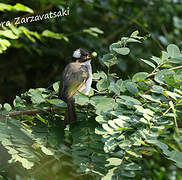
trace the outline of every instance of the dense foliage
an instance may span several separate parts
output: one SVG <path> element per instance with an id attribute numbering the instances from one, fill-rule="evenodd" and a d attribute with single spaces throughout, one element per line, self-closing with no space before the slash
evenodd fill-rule
<path id="1" fill-rule="evenodd" d="M 108 45 L 118 40 L 118 36 L 127 36 L 137 29 L 139 30 L 142 35 L 151 34 L 151 38 L 144 42 L 144 46 L 138 46 L 137 50 L 135 45 L 129 46 L 132 50 L 129 56 L 120 58 L 120 62 L 112 70 L 125 80 L 128 76 L 149 67 L 138 61 L 140 57 L 145 58 L 149 57 L 153 54 L 159 56 L 160 52 L 159 49 L 164 50 L 167 45 L 171 43 L 181 45 L 181 11 L 182 7 L 181 0 L 142 0 L 138 1 L 132 0 L 124 0 L 120 1 L 116 0 L 83 0 L 79 1 L 75 0 L 68 1 L 58 0 L 31 0 L 27 1 L 13 0 L 0 0 L 1 4 L 0 9 L 0 23 L 9 21 L 13 22 L 16 17 L 26 17 L 40 15 L 52 12 L 57 12 L 63 8 L 69 7 L 70 11 L 70 15 L 57 18 L 40 20 L 35 22 L 24 23 L 17 26 L 18 30 L 12 30 L 13 34 L 7 31 L 0 35 L 2 49 L 6 49 L 0 56 L 0 69 L 1 73 L 0 84 L 0 103 L 12 102 L 16 95 L 26 91 L 31 88 L 42 87 L 48 87 L 52 83 L 59 80 L 63 69 L 70 59 L 72 53 L 76 48 L 80 47 L 97 52 L 100 57 L 108 51 Z M 98 34 L 89 29 L 95 26 L 103 31 L 103 34 Z M 94 69 L 103 69 L 99 61 L 93 63 Z M 11 4 L 11 6 L 6 6 L 2 3 Z M 54 38 L 47 37 L 47 35 L 53 36 Z M 47 33 L 51 31 L 56 34 Z M 12 71 L 7 71 L 8 68 Z"/>
<path id="2" fill-rule="evenodd" d="M 176 66 L 181 64 L 182 55 L 179 49 L 176 45 L 172 44 L 167 47 L 167 51 L 162 51 L 161 58 L 154 56 L 150 57 L 152 61 L 140 59 L 145 63 L 153 68 L 152 73 L 144 72 L 137 73 L 131 78 L 126 80 L 118 79 L 116 82 L 117 74 L 110 72 L 110 67 L 118 63 L 118 57 L 122 55 L 126 55 L 131 51 L 128 47 L 129 43 L 138 43 L 144 38 L 137 35 L 139 31 L 134 31 L 128 39 L 128 37 L 122 37 L 120 41 L 111 44 L 109 48 L 110 52 L 102 57 L 102 61 L 107 67 L 107 73 L 100 71 L 94 74 L 97 89 L 92 89 L 90 96 L 81 94 L 76 97 L 76 101 L 79 117 L 79 121 L 64 130 L 62 121 L 65 108 L 65 103 L 55 97 L 59 86 L 57 82 L 52 85 L 54 90 L 42 88 L 31 89 L 27 92 L 22 94 L 21 97 L 17 96 L 13 103 L 13 109 L 9 104 L 5 103 L 1 109 L 2 116 L 1 117 L 0 139 L 3 147 L 7 150 L 10 156 L 9 163 L 19 162 L 19 165 L 29 170 L 30 175 L 39 179 L 45 179 L 44 175 L 39 172 L 37 168 L 47 174 L 45 170 L 47 168 L 44 164 L 40 166 L 40 162 L 45 158 L 51 157 L 52 170 L 56 179 L 59 178 L 66 178 L 60 169 L 69 168 L 69 176 L 84 178 L 99 179 L 126 179 L 136 177 L 149 177 L 146 166 L 150 166 L 148 160 L 148 156 L 160 155 L 168 161 L 167 166 L 163 165 L 163 169 L 175 171 L 179 168 L 182 168 L 182 161 L 180 120 L 182 120 L 181 108 L 182 96 L 182 75 L 181 71 L 182 66 Z M 163 178 L 167 178 L 168 174 L 162 174 Z"/>
<path id="3" fill-rule="evenodd" d="M 59 179 L 68 180 L 72 179 L 89 180 L 151 179 L 181 179 L 182 153 L 182 53 L 176 44 L 180 44 L 180 32 L 181 26 L 179 15 L 182 5 L 177 1 L 141 1 L 125 0 L 121 3 L 115 0 L 105 1 L 85 1 L 81 2 L 73 1 L 66 2 L 58 0 L 29 1 L 21 2 L 15 0 L 12 4 L 10 0 L 0 3 L 0 9 L 2 13 L 0 25 L 0 48 L 1 76 L 0 83 L 4 84 L 0 90 L 1 94 L 0 117 L 0 179 L 41 180 Z M 93 75 L 94 81 L 89 96 L 80 93 L 76 98 L 76 109 L 79 121 L 64 129 L 63 121 L 66 108 L 66 104 L 57 97 L 61 69 L 69 62 L 65 57 L 71 56 L 71 51 L 79 47 L 78 46 L 98 51 L 99 57 L 92 61 L 94 71 Z M 14 24 L 14 17 L 21 17 L 23 23 L 27 16 L 46 14 L 50 11 L 57 12 L 69 7 L 70 15 L 62 17 L 50 18 L 31 23 Z M 155 8 L 159 8 L 157 14 L 162 16 L 149 22 L 156 12 Z M 9 18 L 11 24 L 6 24 Z M 141 36 L 136 28 L 140 30 Z M 161 26 L 156 26 L 157 22 Z M 169 28 L 165 28 L 172 24 Z M 49 88 L 41 88 L 45 86 Z"/>

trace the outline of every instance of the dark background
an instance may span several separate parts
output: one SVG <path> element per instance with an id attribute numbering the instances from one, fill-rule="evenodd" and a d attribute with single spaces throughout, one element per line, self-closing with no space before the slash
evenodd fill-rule
<path id="1" fill-rule="evenodd" d="M 31 88 L 42 87 L 49 87 L 51 84 L 60 79 L 62 71 L 65 66 L 71 59 L 72 54 L 75 49 L 81 47 L 98 53 L 98 59 L 93 62 L 94 71 L 104 69 L 99 60 L 108 50 L 108 45 L 119 40 L 122 36 L 127 36 L 137 29 L 141 35 L 151 34 L 151 37 L 144 41 L 144 44 L 138 44 L 130 46 L 132 49 L 130 55 L 120 59 L 120 63 L 111 69 L 120 75 L 124 79 L 137 72 L 146 70 L 148 67 L 143 65 L 139 60 L 140 57 L 148 59 L 152 55 L 156 55 L 170 43 L 176 43 L 179 47 L 181 44 L 181 32 L 182 24 L 181 15 L 182 5 L 181 1 L 173 0 L 146 0 L 137 1 L 133 0 L 107 0 L 84 0 L 78 1 L 74 0 L 70 1 L 52 0 L 23 0 L 21 3 L 33 9 L 35 13 L 42 14 L 58 11 L 63 7 L 70 7 L 70 15 L 53 19 L 49 19 L 41 21 L 23 24 L 19 25 L 27 27 L 30 30 L 41 34 L 45 29 L 58 33 L 63 33 L 69 38 L 69 42 L 52 38 L 41 37 L 41 40 L 31 41 L 25 35 L 16 40 L 10 40 L 11 46 L 2 54 L 0 54 L 0 103 L 11 102 L 17 96 Z M 32 15 L 25 12 L 9 11 L 0 12 L 0 22 L 14 19 L 15 17 L 27 15 Z M 105 32 L 97 37 L 82 32 L 86 29 L 90 27 L 97 27 Z M 13 1 L 8 0 L 6 1 L 0 1 L 14 5 L 20 0 Z"/>

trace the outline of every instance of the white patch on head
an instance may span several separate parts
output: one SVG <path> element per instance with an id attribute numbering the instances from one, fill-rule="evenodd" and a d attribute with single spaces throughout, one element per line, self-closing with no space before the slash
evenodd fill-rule
<path id="1" fill-rule="evenodd" d="M 81 58 L 81 54 L 80 49 L 78 49 L 74 51 L 73 56 L 75 58 Z"/>

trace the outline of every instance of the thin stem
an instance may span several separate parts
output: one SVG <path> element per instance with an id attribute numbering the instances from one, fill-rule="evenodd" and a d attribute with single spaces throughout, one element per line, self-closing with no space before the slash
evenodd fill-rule
<path id="1" fill-rule="evenodd" d="M 171 68 L 168 70 L 173 70 L 182 69 L 182 66 L 179 66 Z M 157 72 L 153 71 L 152 73 L 148 74 L 147 78 L 148 78 L 155 75 Z"/>
<path id="2" fill-rule="evenodd" d="M 177 136 L 178 134 L 179 139 L 181 139 L 180 135 L 177 121 L 176 116 L 175 114 L 174 116 L 174 120 L 176 128 Z"/>

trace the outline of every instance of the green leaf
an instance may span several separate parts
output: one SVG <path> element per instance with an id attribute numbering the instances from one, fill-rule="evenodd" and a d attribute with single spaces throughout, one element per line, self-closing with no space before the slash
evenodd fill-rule
<path id="1" fill-rule="evenodd" d="M 0 11 L 8 10 L 8 11 L 12 10 L 12 6 L 8 4 L 0 3 Z"/>
<path id="2" fill-rule="evenodd" d="M 138 100 L 130 96 L 123 95 L 118 97 L 122 99 L 128 104 L 125 105 L 131 105 L 129 106 L 137 105 L 141 105 L 141 102 Z M 120 102 L 120 101 L 119 100 L 119 102 Z"/>
<path id="3" fill-rule="evenodd" d="M 37 113 L 36 118 L 45 124 L 47 124 L 46 120 L 39 115 Z"/>
<path id="4" fill-rule="evenodd" d="M 36 41 L 34 37 L 36 37 L 36 38 L 40 36 L 34 35 L 38 33 L 34 32 L 33 32 L 26 28 L 27 27 L 21 26 L 20 25 L 19 30 L 21 30 L 22 33 L 25 34 L 26 37 L 30 40 L 35 43 L 35 41 Z"/>
<path id="5" fill-rule="evenodd" d="M 14 6 L 13 5 L 13 9 L 17 11 L 22 11 L 32 13 L 34 12 L 32 9 L 22 4 L 18 3 Z"/>
<path id="6" fill-rule="evenodd" d="M 137 158 L 141 158 L 142 157 L 140 153 L 134 152 L 135 151 L 126 150 L 126 151 L 128 154 Z"/>
<path id="7" fill-rule="evenodd" d="M 87 105 L 89 103 L 89 99 L 88 96 L 84 95 L 86 94 L 79 93 L 79 94 L 75 96 L 75 103 L 81 105 Z"/>
<path id="8" fill-rule="evenodd" d="M 0 53 L 1 53 L 6 50 L 7 50 L 7 46 L 8 48 L 11 44 L 8 40 L 4 39 L 1 39 L 0 37 Z"/>
<path id="9" fill-rule="evenodd" d="M 101 71 L 96 72 L 98 73 L 93 73 L 93 80 L 97 80 L 96 81 L 100 79 L 100 78 L 105 79 L 107 79 L 107 74 L 106 76 L 105 72 Z"/>
<path id="10" fill-rule="evenodd" d="M 130 36 L 131 37 L 136 37 L 139 33 L 139 31 L 137 30 L 133 32 Z"/>
<path id="11" fill-rule="evenodd" d="M 112 43 L 109 47 L 109 49 L 111 53 L 115 53 L 116 52 L 112 49 L 115 48 L 121 48 L 121 42 L 119 41 L 115 43 Z"/>
<path id="12" fill-rule="evenodd" d="M 25 102 L 18 96 L 17 95 L 13 102 L 14 107 L 26 107 L 25 103 L 24 105 Z"/>
<path id="13" fill-rule="evenodd" d="M 125 116 L 119 116 L 119 118 L 113 120 L 115 124 L 119 126 L 120 128 L 117 130 L 128 129 L 127 125 L 128 126 L 129 125 L 125 122 L 126 118 L 125 120 Z M 126 119 L 127 117 L 129 121 L 130 120 L 127 116 Z"/>
<path id="14" fill-rule="evenodd" d="M 55 82 L 53 85 L 53 88 L 55 92 L 58 92 L 59 88 L 59 82 Z"/>
<path id="15" fill-rule="evenodd" d="M 98 37 L 98 34 L 103 34 L 104 32 L 100 29 L 96 27 L 91 27 L 88 29 L 83 29 L 83 32 L 86 33 L 90 34 L 91 36 Z"/>
<path id="16" fill-rule="evenodd" d="M 104 91 L 108 89 L 106 88 L 108 88 L 110 83 L 109 83 L 107 79 L 102 79 L 98 81 L 96 85 L 96 86 L 99 91 Z"/>
<path id="17" fill-rule="evenodd" d="M 152 144 L 159 147 L 161 149 L 162 149 L 164 154 L 167 155 L 168 155 L 169 152 L 168 147 L 167 145 L 159 141 L 154 139 L 153 141 L 153 139 L 149 140 L 150 139 L 146 140 L 147 143 Z"/>
<path id="18" fill-rule="evenodd" d="M 39 104 L 45 102 L 45 100 L 41 94 L 40 92 L 34 92 L 33 94 L 32 92 L 31 100 L 33 104 Z"/>
<path id="19" fill-rule="evenodd" d="M 12 109 L 11 105 L 7 103 L 6 104 L 5 102 L 4 107 L 7 111 L 11 111 Z"/>
<path id="20" fill-rule="evenodd" d="M 174 99 L 177 100 L 177 98 L 180 99 L 182 99 L 182 96 L 176 93 L 169 91 L 165 91 L 167 90 L 163 91 L 163 94 L 169 96 Z"/>
<path id="21" fill-rule="evenodd" d="M 110 163 L 108 164 L 106 165 L 108 166 L 119 166 L 122 162 L 124 160 L 117 158 L 113 158 L 115 157 L 111 158 L 110 158 L 106 160 Z"/>
<path id="22" fill-rule="evenodd" d="M 119 61 L 118 61 L 117 57 L 112 54 L 105 54 L 102 59 L 103 63 L 108 67 L 112 66 L 116 64 L 118 64 Z"/>
<path id="23" fill-rule="evenodd" d="M 42 152 L 46 154 L 47 155 L 54 155 L 54 152 L 47 148 L 43 146 L 41 146 L 41 148 Z"/>
<path id="24" fill-rule="evenodd" d="M 175 58 L 181 56 L 182 56 L 182 55 L 178 47 L 178 46 L 175 45 L 175 44 L 171 44 L 167 46 L 167 51 L 169 55 L 171 58 Z"/>
<path id="25" fill-rule="evenodd" d="M 96 27 L 90 27 L 89 29 L 93 32 L 95 32 L 99 34 L 103 34 L 105 32 L 100 29 Z"/>
<path id="26" fill-rule="evenodd" d="M 119 87 L 121 92 L 125 92 L 126 91 L 125 82 L 121 79 L 119 79 L 116 83 L 118 87 Z"/>
<path id="27" fill-rule="evenodd" d="M 106 121 L 103 116 L 100 115 L 96 117 L 95 120 L 101 124 L 106 123 L 107 123 L 107 119 Z"/>
<path id="28" fill-rule="evenodd" d="M 162 61 L 164 61 L 168 60 L 169 56 L 169 54 L 167 52 L 163 51 L 162 51 Z"/>
<path id="29" fill-rule="evenodd" d="M 133 38 L 123 37 L 121 39 L 121 44 L 122 42 L 125 46 L 126 43 L 140 43 L 142 42 L 138 40 Z"/>
<path id="30" fill-rule="evenodd" d="M 125 47 L 121 48 L 113 48 L 114 51 L 122 55 L 126 55 L 129 54 L 130 50 L 129 48 Z"/>
<path id="31" fill-rule="evenodd" d="M 111 81 L 109 88 L 109 90 L 113 92 L 118 95 L 120 95 L 120 88 L 116 83 L 112 82 Z"/>
<path id="32" fill-rule="evenodd" d="M 17 161 L 21 162 L 23 167 L 27 169 L 31 169 L 33 167 L 34 163 L 27 160 L 27 159 L 19 157 L 21 156 L 16 155 L 14 156 L 13 156 L 15 160 L 16 161 Z"/>
<path id="33" fill-rule="evenodd" d="M 141 59 L 139 60 L 141 60 L 145 63 L 152 67 L 154 69 L 157 67 L 151 62 L 147 60 Z"/>
<path id="34" fill-rule="evenodd" d="M 98 34 L 94 32 L 91 31 L 93 30 L 88 29 L 84 29 L 83 31 L 84 33 L 88 33 L 90 35 L 94 37 L 98 37 Z"/>
<path id="35" fill-rule="evenodd" d="M 169 62 L 174 63 L 178 63 L 176 64 L 181 63 L 182 63 L 182 57 L 175 57 L 177 58 L 172 58 L 168 60 Z"/>
<path id="36" fill-rule="evenodd" d="M 127 82 L 125 85 L 127 89 L 130 93 L 134 94 L 138 93 L 138 89 L 136 84 L 133 82 Z"/>
<path id="37" fill-rule="evenodd" d="M 13 6 L 8 4 L 0 3 L 0 11 L 4 11 L 5 10 L 10 11 L 14 10 L 15 11 L 20 11 L 32 13 L 34 12 L 32 9 L 22 4 L 18 3 L 17 4 Z"/>
<path id="38" fill-rule="evenodd" d="M 160 103 L 161 105 L 161 103 L 160 99 L 154 96 L 150 95 L 140 94 L 141 97 L 145 99 L 147 99 L 153 102 Z"/>
<path id="39" fill-rule="evenodd" d="M 109 126 L 113 128 L 114 129 L 118 129 L 119 128 L 115 123 L 113 120 L 109 120 L 108 122 Z"/>
<path id="40" fill-rule="evenodd" d="M 175 73 L 171 70 L 165 69 L 163 70 L 162 70 L 156 73 L 154 77 L 154 80 L 159 83 L 161 84 L 165 84 L 166 80 L 165 82 L 165 76 L 172 75 Z"/>
<path id="41" fill-rule="evenodd" d="M 146 114 L 152 116 L 154 115 L 154 112 L 151 110 L 147 108 L 143 108 L 142 106 L 138 105 L 134 105 L 134 106 L 137 110 L 139 112 L 143 114 Z M 149 116 L 149 118 L 150 118 L 150 117 Z"/>
<path id="42" fill-rule="evenodd" d="M 101 180 L 111 180 L 113 178 L 111 177 L 115 175 L 114 171 L 116 170 L 116 167 L 113 168 L 109 169 L 109 170 L 105 176 L 101 178 L 103 179 Z"/>
<path id="43" fill-rule="evenodd" d="M 153 84 L 152 89 L 151 91 L 155 93 L 162 94 L 164 90 L 164 88 L 162 86 L 154 85 Z"/>
<path id="44" fill-rule="evenodd" d="M 55 39 L 62 40 L 62 39 L 66 41 L 67 42 L 70 40 L 62 33 L 56 33 L 48 30 L 44 30 L 42 33 L 42 36 L 47 37 L 54 38 Z"/>
<path id="45" fill-rule="evenodd" d="M 146 72 L 140 72 L 138 73 L 137 73 L 133 76 L 132 81 L 135 82 L 144 81 L 147 77 L 148 73 Z"/>
<path id="46" fill-rule="evenodd" d="M 53 105 L 57 106 L 58 107 L 66 107 L 66 103 L 63 101 L 59 99 L 47 99 L 46 101 Z"/>
<path id="47" fill-rule="evenodd" d="M 133 162 L 132 163 L 126 164 L 124 166 L 125 171 L 126 170 L 131 170 L 129 171 L 134 170 L 141 170 L 141 166 L 140 166 L 137 164 Z"/>
<path id="48" fill-rule="evenodd" d="M 109 124 L 102 124 L 103 130 L 104 128 L 107 132 L 112 133 L 115 131 L 107 125 Z"/>
<path id="49" fill-rule="evenodd" d="M 144 39 L 144 37 L 138 36 L 139 32 L 138 30 L 135 31 L 129 36 L 136 39 Z"/>
<path id="50" fill-rule="evenodd" d="M 132 171 L 121 171 L 121 175 L 128 178 L 134 178 L 135 177 L 135 173 Z"/>
<path id="51" fill-rule="evenodd" d="M 18 39 L 19 37 L 14 34 L 11 30 L 0 30 L 0 36 L 2 36 L 12 39 Z"/>
<path id="52" fill-rule="evenodd" d="M 152 56 L 151 58 L 155 63 L 156 61 L 157 65 L 159 65 L 164 61 L 158 57 L 154 56 Z"/>
<path id="53" fill-rule="evenodd" d="M 108 97 L 104 96 L 93 96 L 92 98 L 91 96 L 90 102 L 95 108 L 96 109 L 96 113 L 100 115 L 100 113 L 105 112 L 111 111 L 114 107 L 115 106 L 115 102 L 113 98 Z"/>
<path id="54" fill-rule="evenodd" d="M 169 159 L 175 162 L 178 167 L 181 168 L 182 168 L 182 152 L 176 151 L 172 151 L 166 155 L 170 156 L 169 157 L 168 159 Z"/>

